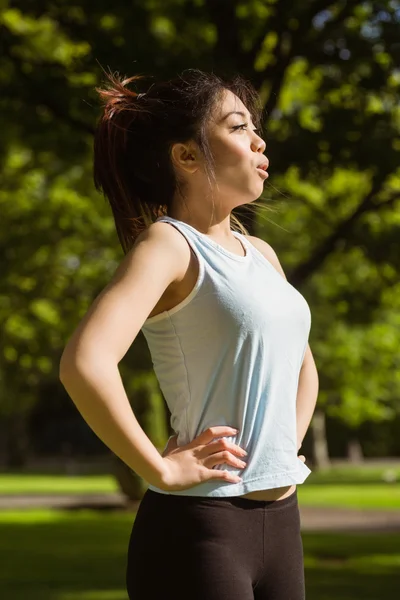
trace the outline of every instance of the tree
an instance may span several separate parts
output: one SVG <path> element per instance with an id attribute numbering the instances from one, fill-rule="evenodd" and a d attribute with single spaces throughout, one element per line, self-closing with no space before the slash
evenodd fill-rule
<path id="1" fill-rule="evenodd" d="M 396 211 L 400 191 L 398 90 L 399 86 L 399 2 L 364 2 L 315 0 L 306 3 L 283 0 L 177 0 L 173 2 L 97 2 L 95 6 L 85 0 L 77 6 L 45 0 L 9 2 L 0 14 L 2 60 L 0 68 L 4 91 L 0 100 L 4 115 L 0 151 L 4 182 L 0 197 L 2 216 L 3 279 L 0 285 L 0 318 L 7 332 L 0 348 L 1 414 L 25 416 L 35 401 L 40 379 L 57 376 L 57 360 L 70 331 L 113 272 L 121 256 L 109 211 L 94 190 L 91 178 L 92 134 L 97 114 L 95 86 L 103 79 L 100 65 L 129 74 L 139 72 L 165 78 L 193 66 L 227 75 L 239 71 L 257 86 L 265 107 L 265 135 L 271 166 L 264 201 L 277 209 L 271 223 L 246 209 L 234 211 L 245 219 L 251 233 L 267 238 L 279 255 L 290 282 L 303 292 L 311 306 L 313 317 L 311 341 L 321 378 L 320 406 L 344 419 L 391 418 L 399 395 L 399 383 L 395 375 L 399 353 L 390 337 L 397 323 L 399 222 Z M 143 340 L 138 338 L 132 348 L 132 366 L 143 360 Z M 147 362 L 148 377 L 154 377 Z"/>

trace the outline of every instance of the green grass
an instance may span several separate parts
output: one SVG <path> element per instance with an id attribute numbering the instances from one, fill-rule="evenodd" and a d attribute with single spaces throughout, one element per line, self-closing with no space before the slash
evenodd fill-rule
<path id="1" fill-rule="evenodd" d="M 75 494 L 106 493 L 118 491 L 118 485 L 115 479 L 112 475 L 89 475 L 79 476 L 57 475 L 6 474 L 0 474 L 0 495 L 23 494 Z"/>
<path id="2" fill-rule="evenodd" d="M 365 467 L 346 467 L 336 468 L 323 472 L 313 472 L 303 485 L 298 486 L 299 501 L 304 506 L 313 506 L 363 509 L 400 510 L 400 467 Z M 118 486 L 112 475 L 86 475 L 82 476 L 17 474 L 0 474 L 0 495 L 23 494 L 85 494 L 118 492 Z M 393 483 L 386 483 L 382 478 L 388 474 L 396 477 L 397 481 Z"/>
<path id="3" fill-rule="evenodd" d="M 362 465 L 358 466 L 349 465 L 337 467 L 334 466 L 328 469 L 320 470 L 314 470 L 309 476 L 307 481 L 317 485 L 324 485 L 328 483 L 336 484 L 337 483 L 359 484 L 376 483 L 382 483 L 393 478 L 400 483 L 400 461 L 396 463 L 389 463 L 378 466 L 370 466 L 368 462 Z"/>
<path id="4" fill-rule="evenodd" d="M 355 466 L 334 467 L 322 471 L 313 471 L 303 485 L 297 486 L 300 505 L 307 506 L 380 510 L 400 510 L 400 466 L 391 464 L 379 466 L 371 466 L 367 465 Z"/>
<path id="5" fill-rule="evenodd" d="M 349 600 L 353 599 L 372 600 L 382 600 L 388 598 L 397 597 L 400 584 L 400 534 L 391 533 L 375 534 L 354 533 L 350 534 L 333 534 L 319 533 L 317 534 L 303 534 L 305 563 L 307 600 Z"/>
<path id="6" fill-rule="evenodd" d="M 298 486 L 298 495 L 300 506 L 307 506 L 341 508 L 380 510 L 400 510 L 400 484 L 368 484 L 364 485 L 336 484 L 328 484 L 324 486 L 304 483 Z"/>
<path id="7" fill-rule="evenodd" d="M 126 600 L 124 584 L 126 554 L 131 525 L 134 520 L 134 514 L 118 513 L 105 514 L 93 511 L 17 511 L 0 513 L 0 596 L 9 600 L 107 600 Z"/>
<path id="8" fill-rule="evenodd" d="M 96 600 L 127 600 L 125 589 L 126 552 L 134 514 L 119 512 L 102 513 L 93 511 L 15 511 L 0 513 L 0 596 L 8 600 Z M 306 576 L 307 600 L 378 600 L 395 597 L 400 585 L 400 534 L 349 534 L 303 533 Z"/>

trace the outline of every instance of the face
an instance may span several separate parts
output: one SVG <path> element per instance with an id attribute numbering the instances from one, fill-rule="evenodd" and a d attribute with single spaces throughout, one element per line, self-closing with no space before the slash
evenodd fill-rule
<path id="1" fill-rule="evenodd" d="M 210 125 L 209 134 L 210 144 L 215 157 L 216 164 L 217 192 L 220 197 L 241 198 L 243 202 L 256 199 L 262 194 L 264 182 L 268 175 L 264 170 L 256 168 L 263 162 L 268 169 L 269 160 L 264 154 L 266 145 L 252 121 L 248 110 L 239 98 L 230 91 L 226 89 L 224 100 L 219 106 Z M 245 115 L 239 114 L 227 114 L 241 112 Z"/>

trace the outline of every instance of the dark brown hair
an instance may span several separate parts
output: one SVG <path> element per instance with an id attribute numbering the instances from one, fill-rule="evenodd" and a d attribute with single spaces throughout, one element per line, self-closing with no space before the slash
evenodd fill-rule
<path id="1" fill-rule="evenodd" d="M 224 90 L 229 90 L 239 97 L 248 110 L 256 127 L 261 128 L 262 108 L 258 94 L 254 87 L 239 74 L 230 80 L 225 80 L 213 73 L 206 73 L 196 69 L 187 69 L 174 79 L 152 83 L 147 91 L 140 93 L 128 88 L 128 84 L 136 85 L 147 77 L 139 74 L 125 79 L 118 74 L 105 73 L 108 80 L 104 88 L 96 88 L 104 107 L 95 130 L 93 175 L 96 189 L 103 192 L 110 203 L 120 243 L 125 254 L 132 247 L 138 234 L 160 216 L 167 215 L 176 192 L 184 199 L 184 184 L 177 176 L 172 164 L 170 153 L 173 143 L 184 143 L 194 139 L 203 155 L 206 172 L 210 182 L 215 181 L 215 164 L 207 136 L 207 125 L 217 104 L 221 101 Z M 231 214 L 231 220 L 241 232 L 248 233 L 236 215 Z"/>

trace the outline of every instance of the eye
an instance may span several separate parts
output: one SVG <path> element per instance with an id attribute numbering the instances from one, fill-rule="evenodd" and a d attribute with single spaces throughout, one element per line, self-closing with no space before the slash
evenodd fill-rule
<path id="1" fill-rule="evenodd" d="M 243 123 L 243 124 L 232 127 L 233 130 L 236 130 L 246 128 L 248 127 L 248 123 Z M 260 130 L 256 128 L 252 130 L 257 133 L 258 136 L 260 134 Z"/>

